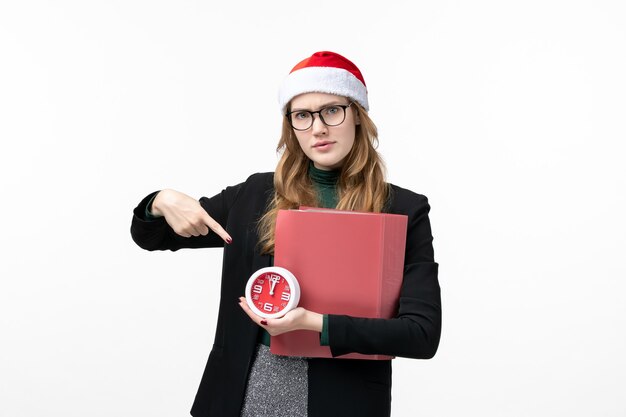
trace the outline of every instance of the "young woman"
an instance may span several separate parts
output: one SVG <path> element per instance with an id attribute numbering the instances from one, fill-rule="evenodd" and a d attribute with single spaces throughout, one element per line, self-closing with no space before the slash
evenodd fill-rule
<path id="1" fill-rule="evenodd" d="M 441 325 L 441 302 L 426 197 L 385 182 L 382 162 L 376 150 L 377 131 L 367 112 L 369 107 L 366 86 L 361 72 L 351 61 L 334 52 L 317 52 L 294 67 L 280 87 L 279 100 L 284 117 L 282 135 L 277 146 L 282 155 L 274 173 L 258 173 L 210 198 L 195 199 L 175 190 L 164 190 L 146 196 L 134 211 L 131 234 L 137 244 L 147 250 L 177 250 L 181 248 L 224 247 L 220 304 L 215 339 L 191 412 L 194 417 L 331 416 L 389 416 L 391 411 L 391 361 L 343 359 L 282 357 L 269 353 L 269 336 L 299 329 L 320 331 L 320 343 L 330 346 L 333 357 L 353 352 L 427 359 L 434 355 L 438 347 Z M 247 280 L 256 270 L 273 264 L 274 226 L 278 210 L 296 208 L 301 205 L 351 210 L 403 214 L 408 216 L 404 274 L 397 316 L 391 319 L 372 319 L 329 314 L 296 308 L 281 318 L 264 320 L 253 313 L 242 297 Z"/>

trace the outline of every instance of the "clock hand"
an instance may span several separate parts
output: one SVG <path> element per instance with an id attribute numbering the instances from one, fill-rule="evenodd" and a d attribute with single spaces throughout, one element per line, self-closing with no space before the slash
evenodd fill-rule
<path id="1" fill-rule="evenodd" d="M 272 295 L 274 295 L 274 290 L 275 286 L 277 283 L 278 279 L 273 277 L 274 278 L 270 278 L 271 286 L 269 294 Z"/>

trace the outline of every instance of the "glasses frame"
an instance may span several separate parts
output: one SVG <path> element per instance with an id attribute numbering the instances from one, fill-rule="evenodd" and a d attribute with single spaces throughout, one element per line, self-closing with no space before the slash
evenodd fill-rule
<path id="1" fill-rule="evenodd" d="M 334 104 L 328 105 L 322 108 L 317 111 L 301 110 L 291 111 L 285 114 L 291 127 L 295 130 L 300 131 L 305 131 L 309 129 L 313 126 L 315 120 L 314 115 L 317 114 L 319 118 L 325 126 L 332 127 L 339 126 L 345 121 L 346 117 L 346 109 L 350 107 L 354 103 L 350 101 L 348 105 Z M 342 108 L 343 112 L 343 118 L 340 123 L 332 124 L 328 124 L 324 119 L 322 115 L 322 111 L 332 107 L 338 107 Z M 311 117 L 311 122 L 308 127 L 303 129 L 297 128 L 293 125 L 290 115 L 294 113 L 309 113 Z"/>

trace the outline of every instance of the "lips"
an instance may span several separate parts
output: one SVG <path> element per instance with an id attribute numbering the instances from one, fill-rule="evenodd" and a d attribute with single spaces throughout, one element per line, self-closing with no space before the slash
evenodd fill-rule
<path id="1" fill-rule="evenodd" d="M 316 142 L 313 146 L 313 148 L 317 148 L 324 147 L 328 145 L 335 143 L 331 141 L 318 141 L 320 142 Z"/>

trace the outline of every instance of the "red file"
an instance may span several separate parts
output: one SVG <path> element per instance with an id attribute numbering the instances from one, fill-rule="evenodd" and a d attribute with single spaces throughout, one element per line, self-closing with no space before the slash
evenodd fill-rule
<path id="1" fill-rule="evenodd" d="M 309 310 L 324 314 L 342 314 L 356 317 L 379 318 L 391 318 L 396 315 L 403 276 L 407 225 L 407 215 L 353 212 L 324 209 L 301 208 L 300 210 L 279 210 L 276 224 L 274 265 L 286 268 L 294 274 L 300 283 L 301 296 L 299 305 Z M 332 357 L 329 346 L 320 346 L 320 332 L 299 330 L 271 337 L 271 352 L 281 355 L 311 357 Z M 393 357 L 382 355 L 367 355 L 352 352 L 339 358 L 386 360 Z"/>

